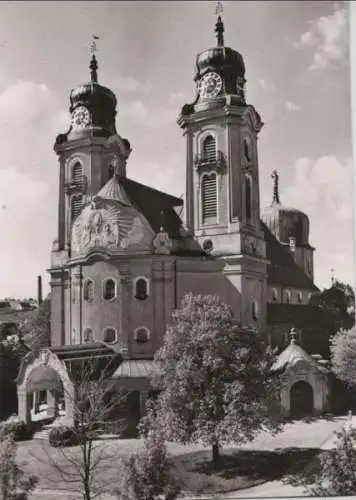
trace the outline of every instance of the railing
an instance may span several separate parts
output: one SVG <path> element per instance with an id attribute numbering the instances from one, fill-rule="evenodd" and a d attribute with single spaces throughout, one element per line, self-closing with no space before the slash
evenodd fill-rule
<path id="1" fill-rule="evenodd" d="M 201 155 L 196 155 L 194 159 L 194 164 L 196 169 L 207 169 L 207 170 L 211 169 L 218 170 L 223 168 L 224 164 L 224 156 L 222 152 L 218 151 L 215 158 L 209 157 L 203 154 Z"/>
<path id="2" fill-rule="evenodd" d="M 85 192 L 87 188 L 87 180 L 86 176 L 82 176 L 80 179 L 70 180 L 65 182 L 64 187 L 66 192 L 69 193 L 78 191 L 79 192 Z"/>

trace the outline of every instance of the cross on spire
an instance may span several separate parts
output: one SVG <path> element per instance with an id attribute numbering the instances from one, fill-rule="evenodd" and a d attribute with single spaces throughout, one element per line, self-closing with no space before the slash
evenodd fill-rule
<path id="1" fill-rule="evenodd" d="M 97 50 L 97 46 L 96 41 L 99 40 L 99 37 L 93 34 L 92 36 L 92 40 L 89 47 L 90 48 L 91 58 L 89 68 L 90 68 L 91 76 L 91 82 L 97 83 L 98 79 L 97 70 L 98 68 L 98 64 L 96 59 L 95 54 Z"/>
<path id="2" fill-rule="evenodd" d="M 275 170 L 274 170 L 271 175 L 272 178 L 274 182 L 273 191 L 273 203 L 277 203 L 278 204 L 280 203 L 279 192 L 279 175 L 277 171 Z"/>
<path id="3" fill-rule="evenodd" d="M 224 46 L 224 39 L 223 35 L 224 31 L 224 25 L 222 21 L 221 15 L 223 11 L 223 6 L 222 1 L 217 1 L 215 10 L 215 14 L 218 16 L 217 21 L 215 26 L 215 30 L 217 41 L 217 46 Z"/>

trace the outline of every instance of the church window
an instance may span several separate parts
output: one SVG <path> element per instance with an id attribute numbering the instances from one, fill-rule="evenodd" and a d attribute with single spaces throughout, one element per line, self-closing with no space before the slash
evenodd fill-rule
<path id="1" fill-rule="evenodd" d="M 83 297 L 85 301 L 89 301 L 93 300 L 94 296 L 94 284 L 92 280 L 87 280 L 84 282 L 83 293 Z"/>
<path id="2" fill-rule="evenodd" d="M 149 293 L 148 286 L 148 282 L 149 281 L 144 278 L 138 278 L 135 283 L 134 292 L 135 290 L 135 298 L 139 300 L 143 300 L 147 299 Z"/>
<path id="3" fill-rule="evenodd" d="M 290 302 L 291 304 L 291 291 L 289 290 L 285 290 L 284 293 L 284 299 L 285 303 L 289 304 Z"/>
<path id="4" fill-rule="evenodd" d="M 93 336 L 93 332 L 91 328 L 86 328 L 84 331 L 84 343 L 92 343 L 94 340 Z"/>
<path id="5" fill-rule="evenodd" d="M 249 176 L 245 176 L 245 209 L 246 219 L 249 223 L 250 222 L 252 217 L 252 186 L 251 179 Z"/>
<path id="6" fill-rule="evenodd" d="M 77 218 L 81 211 L 82 207 L 83 200 L 83 196 L 80 194 L 72 196 L 71 201 L 71 220 L 72 222 Z"/>
<path id="7" fill-rule="evenodd" d="M 115 166 L 112 164 L 110 164 L 108 168 L 108 177 L 110 180 L 113 176 L 115 171 Z"/>
<path id="8" fill-rule="evenodd" d="M 214 137 L 210 135 L 204 139 L 202 146 L 202 155 L 204 160 L 209 162 L 213 162 L 216 161 L 217 154 L 216 141 Z"/>
<path id="9" fill-rule="evenodd" d="M 217 211 L 217 179 L 215 173 L 211 173 L 210 175 L 204 175 L 202 179 L 202 219 L 203 223 L 216 223 Z"/>
<path id="10" fill-rule="evenodd" d="M 104 281 L 103 292 L 103 298 L 106 300 L 111 300 L 115 298 L 116 296 L 116 281 L 110 278 Z"/>
<path id="11" fill-rule="evenodd" d="M 298 302 L 301 303 L 302 303 L 303 299 L 303 295 L 302 292 L 298 292 Z"/>
<path id="12" fill-rule="evenodd" d="M 273 301 L 277 301 L 278 299 L 278 293 L 277 289 L 273 288 L 272 291 L 272 299 Z"/>
<path id="13" fill-rule="evenodd" d="M 252 319 L 255 321 L 259 320 L 258 319 L 258 305 L 257 301 L 253 301 L 252 304 Z"/>
<path id="14" fill-rule="evenodd" d="M 147 328 L 143 327 L 140 327 L 135 330 L 134 335 L 135 341 L 139 344 L 143 344 L 147 342 L 149 340 L 150 336 L 149 331 Z"/>
<path id="15" fill-rule="evenodd" d="M 72 168 L 72 174 L 71 178 L 72 182 L 76 184 L 80 184 L 82 180 L 83 174 L 82 166 L 80 162 L 76 162 Z"/>
<path id="16" fill-rule="evenodd" d="M 247 161 L 250 162 L 251 160 L 251 144 L 249 139 L 245 137 L 243 142 L 244 148 L 244 155 Z"/>
<path id="17" fill-rule="evenodd" d="M 108 327 L 104 329 L 104 342 L 111 343 L 115 342 L 117 338 L 116 330 L 114 328 Z"/>

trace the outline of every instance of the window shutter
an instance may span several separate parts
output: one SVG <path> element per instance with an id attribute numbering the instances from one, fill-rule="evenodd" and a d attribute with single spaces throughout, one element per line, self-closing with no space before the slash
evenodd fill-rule
<path id="1" fill-rule="evenodd" d="M 216 159 L 216 142 L 213 136 L 208 136 L 205 140 L 203 144 L 203 159 L 209 161 L 215 161 Z"/>
<path id="2" fill-rule="evenodd" d="M 216 174 L 212 173 L 212 174 L 204 176 L 202 180 L 202 213 L 203 223 L 212 223 L 216 222 L 217 212 L 217 183 Z"/>
<path id="3" fill-rule="evenodd" d="M 71 201 L 71 217 L 72 223 L 80 213 L 81 212 L 83 199 L 82 195 L 76 195 L 75 197 L 74 195 Z"/>
<path id="4" fill-rule="evenodd" d="M 78 184 L 82 181 L 82 165 L 79 163 L 77 163 L 73 166 L 72 171 L 72 182 Z"/>

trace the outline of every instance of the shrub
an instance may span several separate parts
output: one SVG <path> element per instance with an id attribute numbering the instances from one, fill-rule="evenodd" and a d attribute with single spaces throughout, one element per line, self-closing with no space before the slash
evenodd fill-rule
<path id="1" fill-rule="evenodd" d="M 49 442 L 51 446 L 56 447 L 61 447 L 74 446 L 78 444 L 78 437 L 76 431 L 74 427 L 66 426 L 59 426 L 51 429 L 49 436 Z"/>
<path id="2" fill-rule="evenodd" d="M 17 420 L 10 420 L 0 424 L 0 428 L 5 436 L 12 435 L 13 441 L 23 441 L 31 439 L 33 435 L 33 427 L 31 424 L 27 424 L 23 421 Z"/>
<path id="3" fill-rule="evenodd" d="M 180 489 L 171 471 L 171 464 L 167 457 L 167 453 L 163 438 L 158 431 L 152 430 L 146 434 L 144 448 L 140 453 L 121 460 L 121 464 L 120 485 L 116 493 L 121 500 L 151 500 L 157 498 L 161 498 L 173 500 L 179 495 Z"/>

